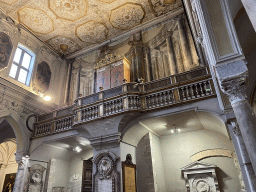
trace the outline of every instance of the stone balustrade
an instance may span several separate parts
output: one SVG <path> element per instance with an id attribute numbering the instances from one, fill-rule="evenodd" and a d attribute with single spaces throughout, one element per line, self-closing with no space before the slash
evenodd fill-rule
<path id="1" fill-rule="evenodd" d="M 198 69 L 159 80 L 146 83 L 125 83 L 121 86 L 110 89 L 91 95 L 85 97 L 81 97 L 74 101 L 74 105 L 66 108 L 55 111 L 51 113 L 40 116 L 34 126 L 34 138 L 61 132 L 72 129 L 72 126 L 89 122 L 99 119 L 128 112 L 145 112 L 159 108 L 170 107 L 185 102 L 202 99 L 215 96 L 215 94 L 211 77 L 208 73 L 206 68 L 198 68 Z"/>

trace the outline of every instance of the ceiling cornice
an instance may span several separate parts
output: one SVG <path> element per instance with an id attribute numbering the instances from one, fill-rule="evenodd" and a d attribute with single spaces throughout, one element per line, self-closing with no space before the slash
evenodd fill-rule
<path id="1" fill-rule="evenodd" d="M 88 47 L 67 55 L 63 58 L 68 59 L 70 59 L 78 57 L 84 54 L 88 53 L 97 49 L 103 46 L 118 40 L 125 37 L 129 36 L 140 31 L 142 31 L 164 22 L 165 22 L 170 19 L 183 13 L 185 8 L 181 7 L 164 15 L 158 17 L 154 19 L 139 25 L 115 37 L 110 40 L 107 40 L 98 44 L 95 44 Z"/>

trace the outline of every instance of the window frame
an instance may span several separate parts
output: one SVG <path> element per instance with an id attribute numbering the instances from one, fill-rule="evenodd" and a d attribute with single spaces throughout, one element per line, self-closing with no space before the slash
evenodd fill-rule
<path id="1" fill-rule="evenodd" d="M 35 54 L 30 50 L 24 46 L 20 44 L 19 43 L 15 51 L 13 58 L 11 67 L 9 73 L 9 77 L 29 87 L 32 74 L 35 58 Z M 28 68 L 25 68 L 22 64 L 25 53 L 26 53 L 30 56 L 31 56 L 30 62 Z M 24 83 L 18 80 L 20 72 L 21 69 L 25 70 L 27 73 L 26 79 Z M 19 63 L 18 63 L 15 61 L 14 60 L 17 49 L 21 49 L 21 54 L 19 59 Z M 17 68 L 16 72 L 15 77 L 10 76 L 11 69 L 13 65 L 17 66 Z"/>

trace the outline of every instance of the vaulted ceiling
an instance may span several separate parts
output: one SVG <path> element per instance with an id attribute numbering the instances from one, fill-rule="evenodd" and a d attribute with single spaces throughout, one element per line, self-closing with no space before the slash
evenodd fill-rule
<path id="1" fill-rule="evenodd" d="M 40 39 L 48 44 L 60 53 L 65 55 L 97 43 L 113 38 L 130 29 L 145 22 L 149 21 L 169 11 L 181 6 L 181 0 L 100 0 L 0 0 L 0 7 L 12 18 L 26 27 Z"/>

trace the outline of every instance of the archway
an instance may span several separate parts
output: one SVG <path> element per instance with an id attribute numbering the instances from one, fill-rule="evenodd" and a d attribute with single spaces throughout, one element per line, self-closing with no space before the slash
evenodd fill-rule
<path id="1" fill-rule="evenodd" d="M 180 112 L 175 114 L 142 120 L 127 129 L 123 136 L 122 141 L 127 144 L 133 145 L 136 151 L 135 154 L 137 169 L 137 187 L 138 191 L 150 191 L 152 188 L 156 191 L 186 191 L 185 182 L 181 177 L 181 168 L 193 162 L 193 155 L 194 155 L 201 151 L 207 150 L 221 153 L 230 152 L 230 157 L 221 154 L 201 159 L 197 159 L 203 162 L 217 165 L 217 176 L 219 180 L 219 185 L 222 190 L 227 189 L 231 191 L 236 191 L 241 188 L 238 176 L 239 172 L 238 167 L 235 165 L 233 156 L 235 152 L 233 144 L 226 129 L 226 125 L 220 117 L 210 112 L 190 110 L 191 111 Z"/>

